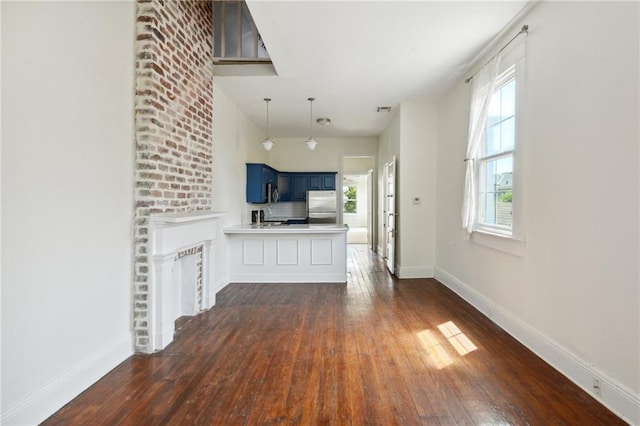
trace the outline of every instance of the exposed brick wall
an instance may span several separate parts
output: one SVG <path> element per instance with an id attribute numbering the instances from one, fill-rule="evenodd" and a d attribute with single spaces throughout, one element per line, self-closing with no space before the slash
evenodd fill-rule
<path id="1" fill-rule="evenodd" d="M 134 301 L 133 314 L 136 351 L 149 352 L 148 287 L 150 265 L 148 255 L 148 217 L 154 213 L 186 212 L 210 209 L 212 181 L 212 68 L 213 64 L 212 3 L 207 1 L 137 0 L 136 47 L 136 135 L 135 218 Z"/>

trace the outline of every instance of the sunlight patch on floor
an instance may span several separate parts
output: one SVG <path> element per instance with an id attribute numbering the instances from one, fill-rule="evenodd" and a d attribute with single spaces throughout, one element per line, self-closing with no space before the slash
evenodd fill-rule
<path id="1" fill-rule="evenodd" d="M 461 356 L 463 356 L 473 351 L 477 350 L 477 348 L 465 334 L 460 331 L 453 321 L 449 321 L 437 326 L 440 331 Z"/>
<path id="2" fill-rule="evenodd" d="M 435 368 L 440 369 L 452 364 L 454 361 L 447 352 L 445 348 L 440 343 L 435 333 L 431 330 L 424 330 L 416 334 L 421 344 L 426 351 L 431 361 Z"/>
<path id="3" fill-rule="evenodd" d="M 450 356 L 447 350 L 442 344 L 435 332 L 429 329 L 427 329 L 417 333 L 418 340 L 426 351 L 432 364 L 439 370 L 454 363 L 455 360 Z M 478 350 L 474 343 L 457 327 L 453 321 L 449 321 L 437 326 L 438 329 L 460 356 L 464 356 L 471 352 Z"/>

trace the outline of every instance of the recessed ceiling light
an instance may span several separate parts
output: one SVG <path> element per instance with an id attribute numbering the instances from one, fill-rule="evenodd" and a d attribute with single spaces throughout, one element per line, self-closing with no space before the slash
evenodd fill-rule
<path id="1" fill-rule="evenodd" d="M 319 125 L 326 126 L 330 124 L 331 122 L 332 121 L 328 118 L 319 118 L 316 120 Z"/>
<path id="2" fill-rule="evenodd" d="M 391 111 L 391 107 L 389 106 L 380 106 L 378 107 L 377 108 L 377 112 L 389 112 Z"/>

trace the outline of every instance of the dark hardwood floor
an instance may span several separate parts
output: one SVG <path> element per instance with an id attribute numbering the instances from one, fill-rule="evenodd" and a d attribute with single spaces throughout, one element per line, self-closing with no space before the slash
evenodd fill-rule
<path id="1" fill-rule="evenodd" d="M 162 353 L 131 357 L 43 423 L 49 425 L 181 425 L 185 424 L 244 425 L 290 424 L 383 425 L 527 424 L 536 425 L 609 425 L 626 424 L 441 284 L 432 279 L 396 280 L 387 273 L 380 259 L 364 246 L 349 245 L 348 284 L 231 284 L 220 292 L 214 309 L 186 321 L 182 319 L 175 341 Z"/>

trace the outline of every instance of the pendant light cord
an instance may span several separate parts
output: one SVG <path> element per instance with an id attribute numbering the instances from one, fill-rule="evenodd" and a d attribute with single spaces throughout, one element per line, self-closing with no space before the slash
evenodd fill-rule
<path id="1" fill-rule="evenodd" d="M 310 135 L 310 139 L 312 139 L 313 138 L 312 133 L 312 124 L 313 106 L 313 101 L 316 99 L 314 98 L 308 98 L 308 99 L 310 102 L 310 117 L 309 121 Z"/>
<path id="2" fill-rule="evenodd" d="M 267 111 L 266 117 L 267 139 L 269 139 L 269 103 L 271 100 L 271 98 L 264 98 L 265 103 L 266 101 L 266 107 Z"/>

